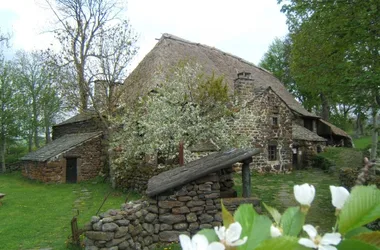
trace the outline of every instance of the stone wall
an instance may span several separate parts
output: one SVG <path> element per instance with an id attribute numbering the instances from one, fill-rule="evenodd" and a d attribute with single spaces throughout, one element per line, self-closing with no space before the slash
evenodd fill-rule
<path id="1" fill-rule="evenodd" d="M 37 180 L 48 183 L 61 183 L 63 182 L 64 174 L 63 163 L 62 165 L 59 161 L 57 162 L 43 162 L 25 161 L 22 167 L 22 175 L 25 177 L 30 179 Z"/>
<path id="2" fill-rule="evenodd" d="M 147 184 L 150 178 L 163 172 L 171 169 L 177 166 L 167 166 L 160 168 L 156 166 L 150 165 L 142 165 L 140 166 L 132 166 L 123 174 L 116 178 L 116 183 L 117 187 L 124 189 L 132 190 L 136 191 L 140 193 L 144 193 L 147 188 Z"/>
<path id="3" fill-rule="evenodd" d="M 47 162 L 25 161 L 22 168 L 22 174 L 27 178 L 49 183 L 66 183 L 66 158 L 77 158 L 77 180 L 78 182 L 92 179 L 98 175 L 103 165 L 102 146 L 102 139 L 99 137 L 84 143 L 58 157 L 58 158 Z"/>
<path id="4" fill-rule="evenodd" d="M 276 172 L 283 171 L 290 167 L 292 162 L 292 152 L 291 148 L 292 142 L 292 120 L 295 118 L 291 111 L 281 99 L 270 89 L 255 88 L 252 80 L 248 79 L 238 79 L 235 83 L 237 102 L 240 107 L 240 109 L 236 116 L 234 123 L 235 130 L 237 133 L 246 135 L 252 138 L 252 147 L 262 149 L 261 153 L 253 157 L 253 161 L 250 167 L 259 172 Z M 269 160 L 268 149 L 269 144 L 277 146 L 276 160 Z M 276 122 L 273 121 L 275 118 Z"/>
<path id="5" fill-rule="evenodd" d="M 142 250 L 155 249 L 157 243 L 168 243 L 178 241 L 179 234 L 193 235 L 203 228 L 211 228 L 222 225 L 221 206 L 221 183 L 220 178 L 227 175 L 218 172 L 188 183 L 159 195 L 151 199 L 146 199 L 122 205 L 122 210 L 112 210 L 99 216 L 92 217 L 91 222 L 87 224 L 85 230 L 86 242 L 86 249 L 93 250 L 97 250 L 102 248 L 123 250 L 124 249 Z M 260 212 L 260 202 L 255 198 L 245 199 L 233 198 L 229 198 L 226 207 L 232 212 L 242 203 L 251 203 Z"/>

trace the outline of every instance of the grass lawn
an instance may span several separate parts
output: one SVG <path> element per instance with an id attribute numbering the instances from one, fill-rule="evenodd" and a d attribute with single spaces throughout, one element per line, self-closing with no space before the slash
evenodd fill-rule
<path id="1" fill-rule="evenodd" d="M 356 148 L 360 149 L 364 149 L 365 148 L 372 143 L 372 137 L 370 136 L 364 136 L 366 137 L 362 137 L 357 139 L 353 139 L 354 144 Z M 380 141 L 380 136 L 379 139 Z"/>
<path id="2" fill-rule="evenodd" d="M 338 177 L 334 175 L 325 173 L 321 170 L 317 169 L 312 169 L 295 171 L 289 174 L 272 174 L 260 175 L 254 174 L 252 177 L 252 195 L 257 197 L 267 204 L 278 209 L 282 213 L 290 206 L 298 206 L 293 194 L 293 186 L 297 184 L 310 183 L 316 188 L 316 195 L 306 219 L 306 223 L 309 223 L 320 228 L 321 232 L 331 231 L 331 227 L 333 227 L 335 223 L 335 218 L 334 214 L 335 210 L 331 203 L 331 197 L 329 187 L 331 185 L 339 185 Z M 238 192 L 238 196 L 241 196 L 241 175 L 235 175 L 235 187 Z"/>
<path id="3" fill-rule="evenodd" d="M 120 208 L 120 206 L 125 200 L 127 195 L 118 191 L 112 190 L 110 186 L 104 183 L 88 182 L 76 184 L 45 184 L 23 178 L 20 173 L 13 173 L 0 175 L 0 193 L 4 193 L 7 195 L 1 200 L 3 204 L 0 208 L 0 249 L 37 249 L 41 248 L 66 249 L 66 241 L 71 234 L 70 221 L 79 209 L 78 223 L 79 227 L 90 221 L 91 216 L 95 215 L 102 203 L 105 196 L 112 192 L 100 211 L 103 212 L 111 208 Z M 132 194 L 129 199 L 134 199 L 138 198 L 137 194 Z"/>

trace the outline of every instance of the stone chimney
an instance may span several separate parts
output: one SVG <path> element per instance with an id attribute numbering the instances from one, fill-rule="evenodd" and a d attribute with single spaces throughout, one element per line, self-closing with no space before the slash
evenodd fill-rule
<path id="1" fill-rule="evenodd" d="M 237 74 L 237 78 L 234 81 L 234 93 L 237 100 L 241 100 L 250 95 L 252 95 L 253 83 L 254 79 L 252 79 L 252 74 L 249 72 L 242 71 Z"/>

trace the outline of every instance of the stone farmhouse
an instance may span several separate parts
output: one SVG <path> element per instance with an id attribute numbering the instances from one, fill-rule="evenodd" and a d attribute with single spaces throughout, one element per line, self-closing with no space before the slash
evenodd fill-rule
<path id="1" fill-rule="evenodd" d="M 243 59 L 209 46 L 198 43 L 191 42 L 169 34 L 163 34 L 161 38 L 156 45 L 145 57 L 125 81 L 123 85 L 128 86 L 127 96 L 124 98 L 128 104 L 134 103 L 138 97 L 144 96 L 155 87 L 155 77 L 158 71 L 162 74 L 166 74 L 181 61 L 188 60 L 198 63 L 202 66 L 205 74 L 210 75 L 223 76 L 229 88 L 229 92 L 240 109 L 236 116 L 235 123 L 235 131 L 246 134 L 252 138 L 252 147 L 261 149 L 261 153 L 253 157 L 252 167 L 263 172 L 277 172 L 296 167 L 309 165 L 311 156 L 323 150 L 326 145 L 352 146 L 351 138 L 347 133 L 304 109 L 288 91 L 282 83 L 269 72 Z"/>
<path id="2" fill-rule="evenodd" d="M 280 172 L 309 165 L 311 157 L 322 150 L 326 145 L 347 146 L 352 146 L 352 141 L 347 133 L 304 109 L 287 90 L 281 82 L 269 72 L 243 59 L 209 46 L 188 41 L 169 34 L 163 34 L 155 46 L 145 57 L 125 81 L 122 87 L 127 88 L 126 95 L 122 98 L 126 105 L 133 105 L 138 98 L 147 94 L 156 87 L 157 71 L 165 75 L 181 61 L 189 60 L 202 65 L 205 74 L 210 75 L 223 76 L 225 81 L 228 85 L 229 93 L 239 108 L 235 116 L 234 124 L 236 132 L 245 134 L 252 138 L 252 147 L 260 150 L 259 154 L 254 155 L 251 167 L 261 172 Z M 87 114 L 81 114 L 73 117 L 64 122 L 53 127 L 53 142 L 21 159 L 25 162 L 23 169 L 24 176 L 46 182 L 75 182 L 88 179 L 96 176 L 105 162 L 105 147 L 102 142 L 102 128 L 96 116 Z"/>

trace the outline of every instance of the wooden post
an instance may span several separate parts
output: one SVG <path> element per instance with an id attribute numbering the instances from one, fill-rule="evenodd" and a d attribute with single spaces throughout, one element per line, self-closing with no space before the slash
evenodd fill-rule
<path id="1" fill-rule="evenodd" d="M 243 192 L 242 196 L 246 198 L 247 198 L 251 196 L 251 177 L 250 168 L 249 166 L 252 161 L 252 158 L 250 158 L 243 161 L 242 172 L 242 180 Z"/>
<path id="2" fill-rule="evenodd" d="M 180 141 L 179 146 L 179 164 L 180 166 L 184 166 L 184 154 L 183 141 Z"/>

